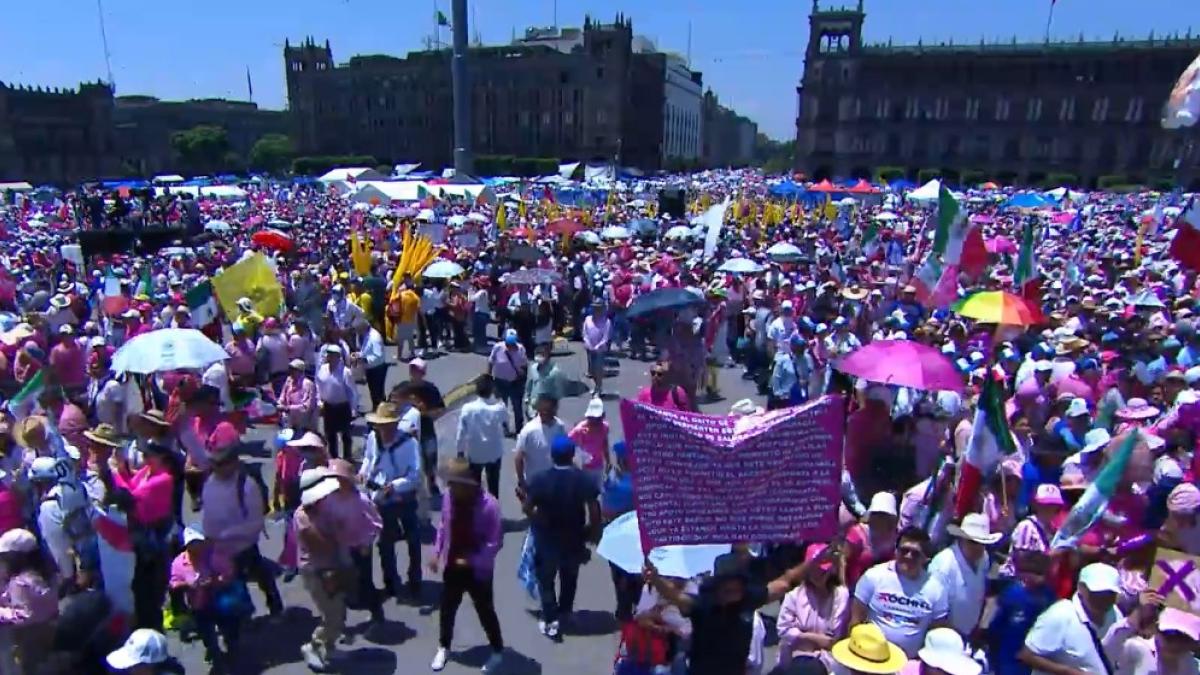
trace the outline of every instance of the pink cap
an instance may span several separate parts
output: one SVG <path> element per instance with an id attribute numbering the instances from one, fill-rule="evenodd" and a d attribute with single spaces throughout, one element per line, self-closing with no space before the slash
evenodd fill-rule
<path id="1" fill-rule="evenodd" d="M 1158 619 L 1158 628 L 1160 632 L 1175 631 L 1185 634 L 1193 640 L 1200 640 L 1200 617 L 1185 611 L 1168 607 L 1162 610 Z"/>
<path id="2" fill-rule="evenodd" d="M 1043 484 L 1038 486 L 1033 500 L 1036 505 L 1051 506 L 1056 506 L 1061 507 L 1065 505 L 1061 492 L 1058 486 L 1051 484 Z"/>
<path id="3" fill-rule="evenodd" d="M 816 558 L 819 554 L 827 548 L 827 545 L 822 543 L 814 543 L 809 546 L 805 553 L 805 562 L 809 562 Z M 832 561 L 826 560 L 819 565 L 819 568 L 825 571 L 830 571 L 833 567 Z"/>
<path id="4" fill-rule="evenodd" d="M 408 365 L 410 369 L 416 369 L 426 373 L 427 368 L 427 364 L 425 360 L 419 357 L 418 357 L 411 360 Z"/>
<path id="5" fill-rule="evenodd" d="M 231 450 L 235 449 L 240 442 L 240 433 L 234 425 L 228 422 L 220 422 L 210 434 L 207 440 L 206 445 L 209 454 L 215 458 L 227 456 Z"/>

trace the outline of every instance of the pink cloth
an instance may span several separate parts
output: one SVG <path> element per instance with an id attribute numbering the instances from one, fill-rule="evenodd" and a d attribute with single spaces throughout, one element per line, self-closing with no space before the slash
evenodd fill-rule
<path id="1" fill-rule="evenodd" d="M 849 593 L 846 586 L 837 585 L 828 596 L 821 601 L 806 583 L 787 593 L 782 601 L 777 626 L 780 642 L 779 663 L 789 663 L 794 657 L 804 656 L 817 657 L 832 671 L 834 663 L 829 652 L 819 648 L 813 643 L 801 637 L 800 633 L 818 633 L 833 637 L 839 635 L 845 625 L 849 611 Z"/>
<path id="2" fill-rule="evenodd" d="M 248 339 L 244 338 L 239 340 L 231 340 L 225 347 L 225 351 L 230 357 L 225 363 L 227 371 L 230 377 L 253 375 L 255 368 L 255 358 L 256 354 L 254 345 Z"/>
<path id="3" fill-rule="evenodd" d="M 171 565 L 169 583 L 170 589 L 186 589 L 189 609 L 203 609 L 210 599 L 208 588 L 196 588 L 201 578 L 231 580 L 235 574 L 235 569 L 231 558 L 213 549 L 208 549 L 207 554 L 194 559 L 187 551 L 182 552 L 174 558 Z"/>
<path id="4" fill-rule="evenodd" d="M 656 392 L 651 386 L 645 386 L 638 392 L 636 400 L 642 403 L 647 403 L 662 408 L 672 410 L 690 411 L 689 401 L 686 392 L 678 386 Z"/>
<path id="5" fill-rule="evenodd" d="M 170 519 L 173 513 L 174 478 L 166 469 L 155 473 L 151 466 L 145 466 L 130 475 L 125 475 L 123 471 L 115 471 L 112 475 L 115 486 L 129 491 L 135 502 L 134 518 L 137 523 L 143 525 L 157 525 Z"/>
<path id="6" fill-rule="evenodd" d="M 585 419 L 577 424 L 567 435 L 585 455 L 582 468 L 589 470 L 604 470 L 608 446 L 609 426 L 606 421 L 600 420 L 594 425 Z"/>
<path id="7" fill-rule="evenodd" d="M 214 540 L 217 551 L 234 556 L 256 544 L 263 529 L 265 508 L 260 491 L 254 480 L 247 478 L 239 480 L 238 473 L 227 478 L 211 475 L 205 482 L 202 493 L 203 504 L 202 517 L 202 528 L 207 538 Z M 237 493 L 239 483 L 243 485 L 243 493 L 240 499 Z"/>
<path id="8" fill-rule="evenodd" d="M 315 428 L 315 420 L 317 408 L 317 392 L 315 384 L 312 380 L 304 376 L 290 376 L 285 380 L 277 402 L 280 410 L 287 413 L 289 425 L 295 428 L 302 427 L 308 429 Z"/>
<path id="9" fill-rule="evenodd" d="M 606 316 L 602 316 L 598 321 L 593 316 L 589 315 L 584 319 L 582 333 L 585 348 L 590 351 L 601 350 L 607 348 L 609 340 L 612 322 Z"/>
<path id="10" fill-rule="evenodd" d="M 0 624 L 14 626 L 34 625 L 48 622 L 58 617 L 59 609 L 57 592 L 41 577 L 35 573 L 27 570 L 10 578 L 0 596 Z"/>
<path id="11" fill-rule="evenodd" d="M 1013 528 L 1011 538 L 1011 547 L 1012 553 L 1003 565 L 1000 572 L 1002 576 L 1012 577 L 1016 575 L 1015 560 L 1017 550 L 1027 550 L 1044 552 L 1048 553 L 1050 542 L 1054 535 L 1055 528 L 1042 524 L 1041 530 L 1045 532 L 1044 537 L 1032 516 L 1022 520 Z"/>
<path id="12" fill-rule="evenodd" d="M 893 559 L 894 555 L 896 532 L 888 532 L 873 538 L 866 524 L 858 523 L 851 527 L 846 535 L 847 553 L 845 573 L 847 586 L 852 588 L 863 573 L 872 566 Z"/>
<path id="13" fill-rule="evenodd" d="M 87 384 L 86 361 L 86 353 L 73 339 L 61 342 L 51 349 L 49 357 L 50 367 L 58 382 L 65 387 L 83 387 Z"/>
<path id="14" fill-rule="evenodd" d="M 6 485 L 0 487 L 0 535 L 9 530 L 25 527 L 25 522 L 22 500 L 20 494 Z"/>
<path id="15" fill-rule="evenodd" d="M 336 524 L 336 540 L 338 545 L 348 549 L 368 546 L 375 541 L 382 528 L 382 520 L 377 507 L 365 493 L 356 489 L 352 491 L 341 491 L 322 501 L 321 517 L 329 519 Z"/>
<path id="16" fill-rule="evenodd" d="M 57 421 L 58 428 L 66 442 L 86 453 L 87 444 L 83 432 L 89 429 L 87 417 L 79 406 L 69 402 L 65 403 Z"/>
<path id="17" fill-rule="evenodd" d="M 470 566 L 477 578 L 482 579 L 490 578 L 494 569 L 495 559 L 500 547 L 502 536 L 502 528 L 499 503 L 489 492 L 481 491 L 473 507 L 474 511 L 471 523 L 474 537 L 470 543 L 474 548 L 469 560 Z M 443 493 L 441 512 L 433 549 L 434 554 L 445 570 L 450 546 L 452 520 L 455 510 L 461 507 L 451 499 L 449 490 Z"/>

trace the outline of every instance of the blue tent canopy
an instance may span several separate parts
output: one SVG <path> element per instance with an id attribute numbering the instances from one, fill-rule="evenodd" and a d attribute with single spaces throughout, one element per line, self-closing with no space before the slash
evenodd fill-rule
<path id="1" fill-rule="evenodd" d="M 906 179 L 898 179 L 887 183 L 888 187 L 893 190 L 910 190 L 917 187 L 916 183 L 913 182 Z"/>
<path id="2" fill-rule="evenodd" d="M 794 197 L 805 192 L 805 187 L 791 181 L 786 181 L 773 186 L 769 190 L 770 194 L 774 196 L 787 197 Z"/>
<path id="3" fill-rule="evenodd" d="M 1053 202 L 1042 195 L 1035 193 L 1028 192 L 1015 195 L 1004 202 L 1001 206 L 1002 209 L 1013 208 L 1039 208 L 1053 206 Z"/>

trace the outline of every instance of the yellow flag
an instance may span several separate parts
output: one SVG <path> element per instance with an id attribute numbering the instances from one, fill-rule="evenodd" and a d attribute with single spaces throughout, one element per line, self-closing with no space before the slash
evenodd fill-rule
<path id="1" fill-rule="evenodd" d="M 370 273 L 370 247 L 369 242 L 364 241 L 360 238 L 357 230 L 351 232 L 350 245 L 350 254 L 351 260 L 354 270 L 357 275 L 363 276 Z"/>
<path id="2" fill-rule="evenodd" d="M 519 220 L 519 224 L 524 223 L 526 216 L 526 206 L 523 200 L 519 202 L 518 212 Z"/>
<path id="3" fill-rule="evenodd" d="M 277 316 L 283 305 L 283 290 L 270 264 L 262 254 L 257 253 L 240 261 L 213 277 L 212 285 L 222 308 L 228 317 L 235 317 L 241 315 L 236 303 L 240 298 L 245 297 L 250 299 L 256 311 L 264 316 Z"/>
<path id="4" fill-rule="evenodd" d="M 505 202 L 498 203 L 495 219 L 495 222 L 499 230 L 502 231 L 506 228 L 507 222 L 507 210 Z"/>
<path id="5" fill-rule="evenodd" d="M 1137 267 L 1141 265 L 1143 250 L 1144 237 L 1151 220 L 1143 220 L 1139 227 L 1136 238 L 1134 256 L 1134 266 Z"/>
<path id="6" fill-rule="evenodd" d="M 834 204 L 830 195 L 827 194 L 827 200 L 824 209 L 824 216 L 827 220 L 832 221 L 836 219 L 837 215 L 837 208 Z"/>

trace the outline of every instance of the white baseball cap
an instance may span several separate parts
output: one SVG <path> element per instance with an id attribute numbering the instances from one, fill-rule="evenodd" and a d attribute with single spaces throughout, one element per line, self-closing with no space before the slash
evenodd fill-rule
<path id="1" fill-rule="evenodd" d="M 895 495 L 889 492 L 877 492 L 872 497 L 868 509 L 868 513 L 882 513 L 894 516 L 898 515 L 896 498 Z"/>
<path id="2" fill-rule="evenodd" d="M 604 410 L 603 401 L 598 397 L 593 397 L 590 400 L 585 411 L 585 417 L 590 418 L 599 418 L 604 417 Z"/>
<path id="3" fill-rule="evenodd" d="M 1092 592 L 1120 592 L 1120 579 L 1117 569 L 1105 563 L 1091 563 L 1083 568 L 1080 573 L 1079 580 L 1080 585 Z"/>
<path id="4" fill-rule="evenodd" d="M 1084 416 L 1089 414 L 1086 398 L 1074 398 L 1071 401 L 1066 411 L 1066 418 Z"/>
<path id="5" fill-rule="evenodd" d="M 108 655 L 106 660 L 109 666 L 116 670 L 121 671 L 131 669 L 139 665 L 146 665 L 164 663 L 169 657 L 166 637 L 155 630 L 142 628 L 134 631 L 122 646 Z"/>

